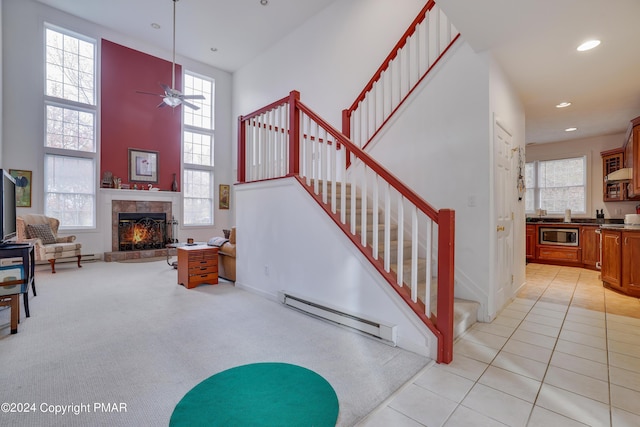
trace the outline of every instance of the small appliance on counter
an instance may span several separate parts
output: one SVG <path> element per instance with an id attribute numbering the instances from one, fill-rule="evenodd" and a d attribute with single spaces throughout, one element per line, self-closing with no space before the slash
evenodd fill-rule
<path id="1" fill-rule="evenodd" d="M 624 224 L 627 225 L 640 225 L 640 214 L 626 214 L 625 217 Z"/>
<path id="2" fill-rule="evenodd" d="M 604 213 L 602 208 L 600 211 L 596 210 L 596 223 L 599 224 L 603 224 L 604 222 Z"/>
<path id="3" fill-rule="evenodd" d="M 570 223 L 571 221 L 571 211 L 570 209 L 566 209 L 565 211 L 564 218 L 564 222 L 566 223 Z"/>

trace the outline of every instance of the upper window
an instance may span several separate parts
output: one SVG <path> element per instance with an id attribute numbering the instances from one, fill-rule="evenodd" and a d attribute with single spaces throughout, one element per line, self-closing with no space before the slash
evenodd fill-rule
<path id="1" fill-rule="evenodd" d="M 214 82 L 210 79 L 185 71 L 184 78 L 184 95 L 203 95 L 205 100 L 187 100 L 199 109 L 193 109 L 186 105 L 182 105 L 184 122 L 183 143 L 183 223 L 187 226 L 206 226 L 213 225 L 214 221 L 214 119 L 213 111 Z"/>
<path id="2" fill-rule="evenodd" d="M 46 215 L 59 219 L 61 228 L 95 228 L 96 208 L 96 166 L 97 158 L 96 135 L 97 124 L 96 103 L 96 41 L 57 27 L 45 25 L 45 129 L 44 144 L 45 148 L 44 165 L 45 191 L 44 210 Z"/>
<path id="3" fill-rule="evenodd" d="M 95 105 L 95 55 L 96 45 L 95 41 L 81 38 L 76 35 L 50 28 L 45 28 L 46 48 L 46 95 L 85 104 Z"/>
<path id="4" fill-rule="evenodd" d="M 567 209 L 578 214 L 586 214 L 586 196 L 587 192 L 586 183 L 586 156 L 581 157 L 532 162 L 525 164 L 526 203 L 525 208 L 528 213 L 533 213 L 538 209 L 544 209 L 549 214 L 561 214 Z"/>

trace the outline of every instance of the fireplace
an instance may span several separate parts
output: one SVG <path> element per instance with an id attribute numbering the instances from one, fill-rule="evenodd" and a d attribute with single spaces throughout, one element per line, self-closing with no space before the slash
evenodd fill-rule
<path id="1" fill-rule="evenodd" d="M 118 251 L 127 251 L 155 249 L 163 249 L 167 241 L 166 226 L 166 213 L 134 213 L 124 212 L 118 214 Z"/>

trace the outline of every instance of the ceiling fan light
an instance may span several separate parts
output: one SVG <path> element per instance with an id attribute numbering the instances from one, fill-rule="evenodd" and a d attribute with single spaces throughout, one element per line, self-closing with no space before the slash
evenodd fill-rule
<path id="1" fill-rule="evenodd" d="M 178 107 L 176 106 L 180 105 L 181 101 L 179 98 L 172 97 L 168 97 L 168 96 L 163 98 L 164 103 L 169 106 L 173 108 Z"/>

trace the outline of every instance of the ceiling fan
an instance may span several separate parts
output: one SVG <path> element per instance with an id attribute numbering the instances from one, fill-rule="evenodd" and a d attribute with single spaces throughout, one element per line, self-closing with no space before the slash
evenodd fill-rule
<path id="1" fill-rule="evenodd" d="M 172 69 L 172 82 L 171 87 L 162 83 L 159 84 L 164 90 L 164 94 L 153 93 L 142 91 L 137 91 L 138 93 L 163 97 L 162 102 L 157 106 L 160 107 L 169 106 L 174 108 L 182 104 L 193 109 L 198 110 L 198 106 L 186 100 L 194 99 L 205 100 L 204 96 L 200 94 L 196 95 L 185 95 L 175 89 L 175 68 L 176 64 L 175 62 L 176 18 L 176 3 L 180 0 L 173 0 L 173 46 Z"/>

